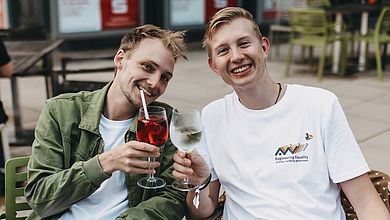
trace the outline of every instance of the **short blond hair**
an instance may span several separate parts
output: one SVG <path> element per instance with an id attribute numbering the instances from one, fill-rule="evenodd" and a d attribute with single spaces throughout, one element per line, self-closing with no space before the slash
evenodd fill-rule
<path id="1" fill-rule="evenodd" d="M 121 41 L 121 44 L 119 48 L 126 52 L 126 56 L 129 57 L 131 53 L 139 44 L 143 39 L 149 38 L 160 39 L 163 43 L 166 48 L 172 52 L 175 62 L 179 58 L 187 59 L 185 53 L 187 48 L 184 37 L 186 31 L 176 31 L 166 30 L 156 26 L 149 24 L 145 24 L 147 25 L 140 26 L 133 29 L 124 36 Z"/>
<path id="2" fill-rule="evenodd" d="M 257 35 L 259 39 L 260 40 L 263 36 L 258 26 L 251 13 L 244 9 L 239 7 L 227 7 L 218 11 L 212 18 L 208 23 L 205 32 L 203 40 L 203 47 L 206 48 L 209 57 L 211 57 L 210 48 L 210 40 L 212 39 L 213 35 L 218 29 L 218 28 L 224 24 L 229 23 L 233 20 L 237 18 L 244 18 L 249 20 L 252 24 L 253 29 Z"/>

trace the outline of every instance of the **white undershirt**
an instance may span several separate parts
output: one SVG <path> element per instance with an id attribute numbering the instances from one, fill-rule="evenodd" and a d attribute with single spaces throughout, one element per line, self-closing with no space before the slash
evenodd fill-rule
<path id="1" fill-rule="evenodd" d="M 105 180 L 95 192 L 88 197 L 72 205 L 66 213 L 60 218 L 61 220 L 82 219 L 115 219 L 120 214 L 128 208 L 128 199 L 127 189 L 125 185 L 125 173 L 116 170 L 109 179 Z M 99 129 L 105 144 L 104 152 L 108 151 L 112 148 L 124 143 L 126 132 L 131 125 L 132 119 L 121 121 L 114 121 L 108 119 L 102 115 L 100 119 Z"/>

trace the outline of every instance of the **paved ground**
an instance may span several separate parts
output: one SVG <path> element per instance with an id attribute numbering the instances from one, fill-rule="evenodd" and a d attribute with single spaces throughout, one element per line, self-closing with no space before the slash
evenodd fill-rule
<path id="1" fill-rule="evenodd" d="M 355 136 L 366 158 L 372 169 L 378 169 L 390 173 L 389 157 L 390 153 L 390 74 L 389 70 L 384 72 L 384 81 L 379 83 L 374 69 L 344 78 L 327 74 L 321 82 L 317 81 L 315 74 L 307 70 L 306 66 L 294 64 L 289 78 L 283 78 L 286 47 L 281 47 L 282 55 L 267 62 L 270 73 L 275 80 L 284 83 L 310 85 L 325 88 L 335 93 L 339 98 Z M 174 78 L 171 82 L 167 91 L 160 100 L 166 101 L 175 106 L 195 106 L 200 108 L 211 101 L 224 96 L 232 90 L 207 68 L 206 55 L 201 49 L 191 49 L 188 54 L 189 62 L 180 62 L 175 69 Z M 44 79 L 40 77 L 20 79 L 19 87 L 23 118 L 23 124 L 25 128 L 34 128 L 45 98 L 45 88 Z M 0 79 L 1 97 L 8 113 L 12 116 L 10 89 L 10 83 L 8 79 Z M 91 80 L 109 80 L 113 77 L 113 73 L 96 73 L 98 74 L 80 75 L 76 77 Z M 30 147 L 12 147 L 12 156 L 30 154 Z M 114 50 L 105 50 L 81 52 L 77 52 L 78 56 L 83 53 L 87 56 L 91 54 L 114 54 Z M 107 65 L 111 63 L 88 63 L 86 66 Z M 8 126 L 12 132 L 13 123 L 11 116 Z M 65 54 L 57 52 L 55 56 L 56 60 Z M 56 68 L 58 68 L 58 62 L 56 62 Z M 299 54 L 298 48 L 295 53 Z"/>

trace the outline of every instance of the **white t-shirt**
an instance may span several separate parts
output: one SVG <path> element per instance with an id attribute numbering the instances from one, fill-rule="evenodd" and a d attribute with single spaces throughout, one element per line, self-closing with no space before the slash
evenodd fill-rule
<path id="1" fill-rule="evenodd" d="M 95 192 L 88 197 L 72 205 L 66 213 L 60 217 L 61 220 L 81 219 L 92 219 L 90 220 L 100 219 L 104 220 L 109 219 L 114 219 L 128 208 L 128 197 L 127 188 L 125 184 L 125 173 L 116 170 L 109 179 L 105 180 Z M 125 136 L 126 132 L 131 125 L 132 119 L 117 121 L 110 120 L 102 115 L 100 119 L 99 129 L 105 144 L 104 151 L 107 151 L 125 142 Z"/>
<path id="2" fill-rule="evenodd" d="M 243 106 L 239 101 L 236 93 L 229 94 L 222 99 L 217 100 L 204 107 L 202 115 L 203 131 L 202 141 L 198 149 L 210 166 L 213 176 L 213 180 L 219 179 L 226 194 L 226 201 L 224 209 L 224 219 L 291 219 L 342 220 L 346 218 L 340 202 L 339 187 L 336 183 L 342 182 L 368 172 L 369 168 L 355 140 L 336 96 L 332 93 L 322 89 L 297 85 L 288 85 L 285 95 L 277 104 L 262 110 L 250 110 Z"/>

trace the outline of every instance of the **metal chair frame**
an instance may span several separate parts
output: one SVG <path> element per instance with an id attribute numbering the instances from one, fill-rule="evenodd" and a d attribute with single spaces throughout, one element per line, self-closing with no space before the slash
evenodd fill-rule
<path id="1" fill-rule="evenodd" d="M 377 21 L 375 25 L 375 27 L 374 31 L 367 35 L 363 36 L 359 36 L 358 39 L 365 41 L 369 43 L 374 44 L 375 51 L 375 55 L 377 70 L 377 75 L 379 80 L 381 81 L 383 80 L 382 59 L 381 54 L 381 50 L 380 46 L 386 44 L 385 47 L 389 42 L 390 44 L 390 7 L 384 7 L 381 11 Z"/>
<path id="2" fill-rule="evenodd" d="M 292 29 L 290 34 L 288 54 L 285 72 L 286 78 L 289 74 L 290 67 L 292 60 L 292 54 L 294 45 L 306 46 L 310 47 L 309 62 L 311 65 L 313 47 L 317 47 L 321 48 L 320 60 L 318 66 L 317 77 L 321 81 L 323 77 L 327 46 L 338 40 L 342 42 L 341 66 L 340 75 L 344 76 L 345 72 L 346 60 L 347 46 L 346 41 L 348 36 L 340 34 L 336 35 L 335 30 L 335 24 L 333 24 L 328 21 L 328 17 L 324 9 L 314 8 L 294 8 L 289 10 L 290 14 L 290 22 Z"/>

